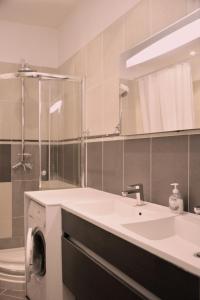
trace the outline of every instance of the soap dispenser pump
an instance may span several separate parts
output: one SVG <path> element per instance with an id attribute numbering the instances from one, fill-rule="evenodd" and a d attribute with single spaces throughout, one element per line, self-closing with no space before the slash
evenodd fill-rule
<path id="1" fill-rule="evenodd" d="M 176 183 L 173 183 L 170 185 L 174 186 L 173 191 L 172 189 L 172 194 L 169 198 L 169 206 L 172 211 L 180 214 L 183 213 L 183 200 L 179 191 L 177 187 L 180 184 Z"/>

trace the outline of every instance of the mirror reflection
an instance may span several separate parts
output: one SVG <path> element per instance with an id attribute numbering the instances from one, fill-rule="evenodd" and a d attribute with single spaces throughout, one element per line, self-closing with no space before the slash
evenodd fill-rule
<path id="1" fill-rule="evenodd" d="M 138 49 L 126 52 L 121 58 L 120 81 L 121 124 L 121 134 L 125 135 L 134 134 L 154 133 L 172 131 L 176 131 L 200 128 L 200 39 L 196 37 L 200 34 L 196 32 L 193 40 L 188 42 L 184 32 L 183 38 L 185 39 L 184 44 L 180 46 L 181 36 L 176 38 L 179 43 L 176 49 L 168 49 L 164 52 L 164 44 L 163 37 L 139 51 Z M 170 39 L 170 33 L 164 37 Z M 155 55 L 157 50 L 158 56 Z M 199 22 L 198 18 L 195 22 Z"/>

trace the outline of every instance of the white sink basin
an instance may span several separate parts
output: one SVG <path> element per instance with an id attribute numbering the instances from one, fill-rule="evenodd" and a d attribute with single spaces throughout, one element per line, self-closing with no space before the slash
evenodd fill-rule
<path id="1" fill-rule="evenodd" d="M 150 240 L 161 240 L 170 238 L 175 236 L 192 243 L 200 247 L 200 236 L 199 232 L 200 224 L 200 218 L 191 216 L 186 214 L 187 215 L 183 215 L 153 220 L 137 223 L 133 223 L 123 224 L 122 226 L 134 233 L 142 236 Z"/>
<path id="2" fill-rule="evenodd" d="M 128 222 L 132 221 L 133 222 L 139 222 L 147 220 L 158 219 L 156 218 L 166 217 L 166 212 L 157 211 L 150 208 L 148 204 L 141 206 L 134 206 L 134 204 L 131 204 L 124 201 L 116 200 L 103 200 L 99 201 L 94 201 L 78 203 L 74 204 L 74 207 L 81 212 L 88 214 L 97 218 L 101 218 L 101 220 L 106 221 L 114 221 L 120 224 L 127 221 Z"/>
<path id="3" fill-rule="evenodd" d="M 136 207 L 136 200 L 127 197 L 123 197 L 96 190 L 87 188 L 83 189 L 66 190 L 67 197 L 61 204 L 62 208 L 109 232 L 154 254 L 200 277 L 200 258 L 197 257 L 197 254 L 200 250 L 200 217 L 189 213 L 181 215 L 176 215 L 171 212 L 168 207 L 161 206 L 156 204 L 146 202 L 144 206 Z"/>

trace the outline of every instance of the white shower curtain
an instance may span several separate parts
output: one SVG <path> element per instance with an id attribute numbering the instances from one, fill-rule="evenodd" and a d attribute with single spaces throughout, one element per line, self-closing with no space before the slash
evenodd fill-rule
<path id="1" fill-rule="evenodd" d="M 144 132 L 155 132 L 176 130 L 189 129 L 194 127 L 194 112 L 193 91 L 190 63 L 182 63 L 148 75 L 138 80 L 139 87 L 139 91 L 142 115 Z"/>

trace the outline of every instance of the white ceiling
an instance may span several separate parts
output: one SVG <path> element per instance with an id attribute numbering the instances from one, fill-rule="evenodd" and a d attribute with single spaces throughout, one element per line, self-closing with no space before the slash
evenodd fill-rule
<path id="1" fill-rule="evenodd" d="M 70 11 L 80 0 L 0 0 L 0 20 L 12 22 L 16 22 L 29 25 L 42 26 L 53 28 L 57 27 L 63 23 L 67 15 Z"/>

